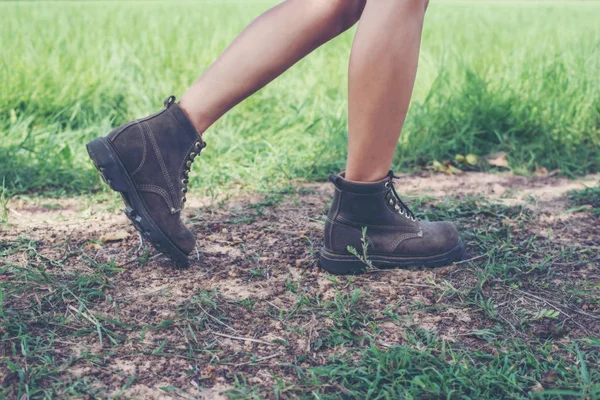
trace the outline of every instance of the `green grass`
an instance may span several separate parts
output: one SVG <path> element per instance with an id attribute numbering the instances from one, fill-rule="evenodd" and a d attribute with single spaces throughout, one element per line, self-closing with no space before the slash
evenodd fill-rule
<path id="1" fill-rule="evenodd" d="M 82 253 L 81 249 L 70 252 L 65 249 L 63 257 L 52 261 L 38 253 L 39 243 L 25 239 L 0 242 L 0 257 L 8 256 L 16 252 L 23 252 L 36 261 L 24 267 L 12 266 L 0 262 L 0 277 L 10 276 L 11 283 L 0 283 L 0 352 L 3 358 L 2 368 L 10 375 L 0 387 L 0 398 L 34 398 L 73 397 L 96 394 L 98 390 L 91 385 L 93 379 L 86 377 L 62 380 L 66 369 L 83 360 L 95 361 L 98 357 L 92 354 L 72 355 L 65 357 L 56 350 L 56 340 L 67 338 L 75 344 L 78 338 L 97 334 L 100 342 L 117 343 L 113 332 L 91 315 L 90 308 L 95 303 L 105 301 L 104 291 L 110 286 L 109 279 L 117 270 L 113 266 L 89 261 L 94 270 L 90 273 L 75 273 L 49 272 L 54 268 L 60 269 L 69 258 Z M 64 315 L 73 311 L 79 316 L 73 318 Z"/>
<path id="2" fill-rule="evenodd" d="M 1 2 L 0 52 L 0 175 L 10 193 L 45 189 L 59 192 L 86 192 L 100 187 L 99 179 L 91 169 L 83 147 L 87 141 L 126 121 L 155 111 L 169 93 L 181 94 L 248 22 L 274 3 L 112 2 Z M 581 174 L 600 170 L 600 24 L 600 3 L 439 3 L 433 2 L 428 12 L 414 100 L 393 168 L 411 169 L 470 153 L 482 156 L 497 151 L 506 151 L 512 169 L 525 174 L 537 166 L 560 170 L 566 174 Z M 209 145 L 195 169 L 193 187 L 206 194 L 238 184 L 253 190 L 288 183 L 290 178 L 319 179 L 344 167 L 347 130 L 346 97 L 347 61 L 352 38 L 352 30 L 323 47 L 223 118 L 206 135 Z"/>
<path id="3" fill-rule="evenodd" d="M 501 350 L 497 356 L 476 351 L 468 352 L 455 349 L 429 332 L 412 332 L 409 336 L 412 346 L 394 346 L 384 349 L 373 346 L 334 359 L 325 366 L 309 369 L 305 378 L 307 382 L 336 385 L 344 389 L 341 393 L 350 398 L 390 399 L 409 398 L 514 398 L 522 397 L 547 398 L 558 394 L 577 396 L 600 395 L 600 387 L 592 382 L 586 370 L 571 369 L 565 370 L 565 359 L 551 357 L 554 351 L 550 344 L 542 344 L 536 349 L 519 340 L 509 340 L 495 343 Z M 568 390 L 552 390 L 537 396 L 531 390 L 543 378 L 544 372 L 561 370 L 561 378 L 572 382 Z M 573 356 L 580 354 L 576 344 L 560 349 Z M 339 395 L 327 394 L 327 389 L 318 389 L 323 398 L 339 398 Z"/>
<path id="4" fill-rule="evenodd" d="M 591 213 L 596 215 L 600 214 L 600 185 L 593 187 L 588 187 L 584 189 L 580 190 L 576 190 L 569 192 L 569 197 L 573 205 L 581 207 L 589 208 Z"/>

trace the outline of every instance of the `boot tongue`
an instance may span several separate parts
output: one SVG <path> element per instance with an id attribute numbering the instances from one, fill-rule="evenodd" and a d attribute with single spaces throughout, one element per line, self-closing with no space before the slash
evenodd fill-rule
<path id="1" fill-rule="evenodd" d="M 393 177 L 393 172 L 390 170 L 384 178 L 378 181 L 372 182 L 358 182 L 350 181 L 345 179 L 345 171 L 338 174 L 330 174 L 329 179 L 339 190 L 363 194 L 378 193 L 388 189 L 389 186 Z"/>

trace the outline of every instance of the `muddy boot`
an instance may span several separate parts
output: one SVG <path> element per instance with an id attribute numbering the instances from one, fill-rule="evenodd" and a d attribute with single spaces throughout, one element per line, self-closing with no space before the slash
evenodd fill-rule
<path id="1" fill-rule="evenodd" d="M 329 176 L 335 187 L 334 199 L 325 224 L 324 247 L 321 251 L 321 267 L 328 271 L 337 274 L 352 274 L 364 272 L 368 267 L 388 268 L 397 267 L 403 268 L 432 267 L 447 265 L 461 258 L 465 247 L 454 225 L 448 222 L 433 222 L 419 221 L 412 212 L 400 199 L 393 186 L 393 174 L 391 170 L 387 177 L 381 181 L 370 183 L 357 183 L 344 180 L 344 174 Z M 367 258 L 364 257 L 363 232 L 364 227 Z M 362 259 L 351 253 L 347 246 L 354 248 Z"/>
<path id="2" fill-rule="evenodd" d="M 195 247 L 195 239 L 193 233 L 182 224 L 180 217 L 186 198 L 189 170 L 194 159 L 205 146 L 197 131 L 175 100 L 175 96 L 171 96 L 164 101 L 164 109 L 154 115 L 127 123 L 110 132 L 108 136 L 97 138 L 86 145 L 90 157 L 104 179 L 112 189 L 121 193 L 126 206 L 125 213 L 139 232 L 157 249 L 180 265 L 188 265 L 188 256 Z"/>

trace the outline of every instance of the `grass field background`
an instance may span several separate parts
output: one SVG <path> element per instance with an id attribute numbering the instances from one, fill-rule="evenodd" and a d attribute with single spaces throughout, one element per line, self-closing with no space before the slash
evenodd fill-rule
<path id="1" fill-rule="evenodd" d="M 83 150 L 85 142 L 128 120 L 159 110 L 166 95 L 181 93 L 250 21 L 274 2 L 1 2 L 0 51 L 0 178 L 9 192 L 49 189 L 54 193 L 91 191 L 101 186 Z M 480 156 L 505 150 L 512 168 L 522 174 L 541 166 L 573 175 L 600 170 L 600 3 L 585 2 L 545 3 L 432 2 L 427 17 L 415 96 L 393 168 L 410 169 L 471 152 Z M 319 179 L 344 167 L 347 129 L 346 94 L 347 62 L 353 35 L 353 29 L 315 52 L 276 81 L 232 111 L 207 132 L 208 149 L 195 167 L 193 187 L 205 194 L 239 184 L 254 190 L 294 178 Z"/>

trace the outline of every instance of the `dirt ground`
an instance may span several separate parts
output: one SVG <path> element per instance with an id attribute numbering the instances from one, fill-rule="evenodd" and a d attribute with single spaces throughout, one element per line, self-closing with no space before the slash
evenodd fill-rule
<path id="1" fill-rule="evenodd" d="M 441 308 L 411 312 L 413 323 L 449 341 L 482 347 L 487 345 L 469 339 L 469 331 L 491 327 L 479 310 L 460 301 L 455 291 L 473 284 L 472 270 L 463 267 L 483 257 L 471 244 L 464 262 L 433 270 L 396 270 L 359 276 L 351 279 L 331 276 L 318 268 L 318 255 L 324 218 L 331 196 L 330 183 L 300 184 L 295 193 L 272 197 L 259 196 L 224 200 L 189 196 L 185 217 L 197 238 L 197 252 L 190 268 L 178 269 L 152 249 L 145 262 L 138 262 L 145 250 L 136 233 L 111 199 L 98 204 L 82 198 L 56 199 L 22 197 L 8 204 L 9 223 L 0 233 L 2 242 L 24 238 L 37 242 L 39 254 L 49 260 L 61 260 L 60 264 L 46 263 L 48 271 L 90 273 L 90 264 L 79 262 L 83 259 L 112 264 L 123 270 L 113 277 L 106 292 L 112 300 L 95 303 L 90 313 L 112 317 L 118 311 L 119 323 L 135 326 L 158 326 L 165 321 L 179 321 L 184 314 L 191 320 L 201 317 L 203 329 L 192 336 L 184 324 L 176 324 L 170 329 L 145 329 L 143 335 L 132 329 L 130 336 L 115 347 L 93 335 L 60 344 L 62 351 L 69 353 L 111 353 L 100 363 L 74 363 L 66 373 L 75 376 L 92 375 L 110 391 L 123 387 L 132 374 L 138 378 L 120 395 L 148 399 L 202 397 L 225 398 L 222 393 L 232 386 L 231 374 L 244 372 L 250 384 L 269 386 L 273 382 L 272 371 L 285 371 L 285 363 L 309 354 L 313 364 L 327 363 L 328 351 L 318 352 L 324 328 L 333 323 L 328 319 L 307 311 L 299 318 L 289 319 L 280 317 L 294 312 L 298 293 L 324 301 L 332 299 L 348 285 L 364 290 L 365 297 L 360 306 L 376 310 L 375 317 L 383 334 L 378 339 L 381 347 L 403 342 L 406 328 L 385 318 L 385 305 L 396 304 L 395 314 L 408 314 L 412 304 L 445 305 Z M 568 191 L 594 185 L 600 181 L 600 174 L 574 180 L 549 176 L 527 178 L 508 174 L 465 173 L 460 175 L 421 173 L 401 176 L 396 182 L 398 193 L 430 203 L 476 195 L 490 202 L 511 206 L 525 206 L 535 217 L 516 231 L 542 239 L 551 236 L 555 247 L 581 246 L 597 253 L 600 249 L 598 217 L 591 217 L 585 209 L 573 211 L 566 195 Z M 528 291 L 525 287 L 511 289 L 492 287 L 488 289 L 500 306 L 500 317 L 514 325 L 513 307 L 560 308 L 565 314 L 564 332 L 556 335 L 558 342 L 589 335 L 600 336 L 600 322 L 584 316 L 600 314 L 598 303 L 583 304 L 576 312 L 548 293 Z M 575 263 L 556 266 L 570 279 L 599 280 L 597 265 Z M 220 360 L 217 366 L 207 363 L 196 365 L 182 355 L 192 341 Z M 26 266 L 29 259 L 26 252 L 16 252 L 5 257 L 4 262 Z M 158 356 L 150 354 L 156 347 L 168 342 L 164 350 L 172 356 Z M 185 388 L 175 395 L 159 388 L 167 386 Z M 194 301 L 199 293 L 210 294 L 210 300 Z M 82 248 L 79 253 L 65 259 L 64 254 Z M 539 324 L 535 334 L 544 334 L 544 325 Z M 11 382 L 0 371 L 0 381 Z M 72 315 L 78 312 L 67 308 L 63 312 Z"/>

